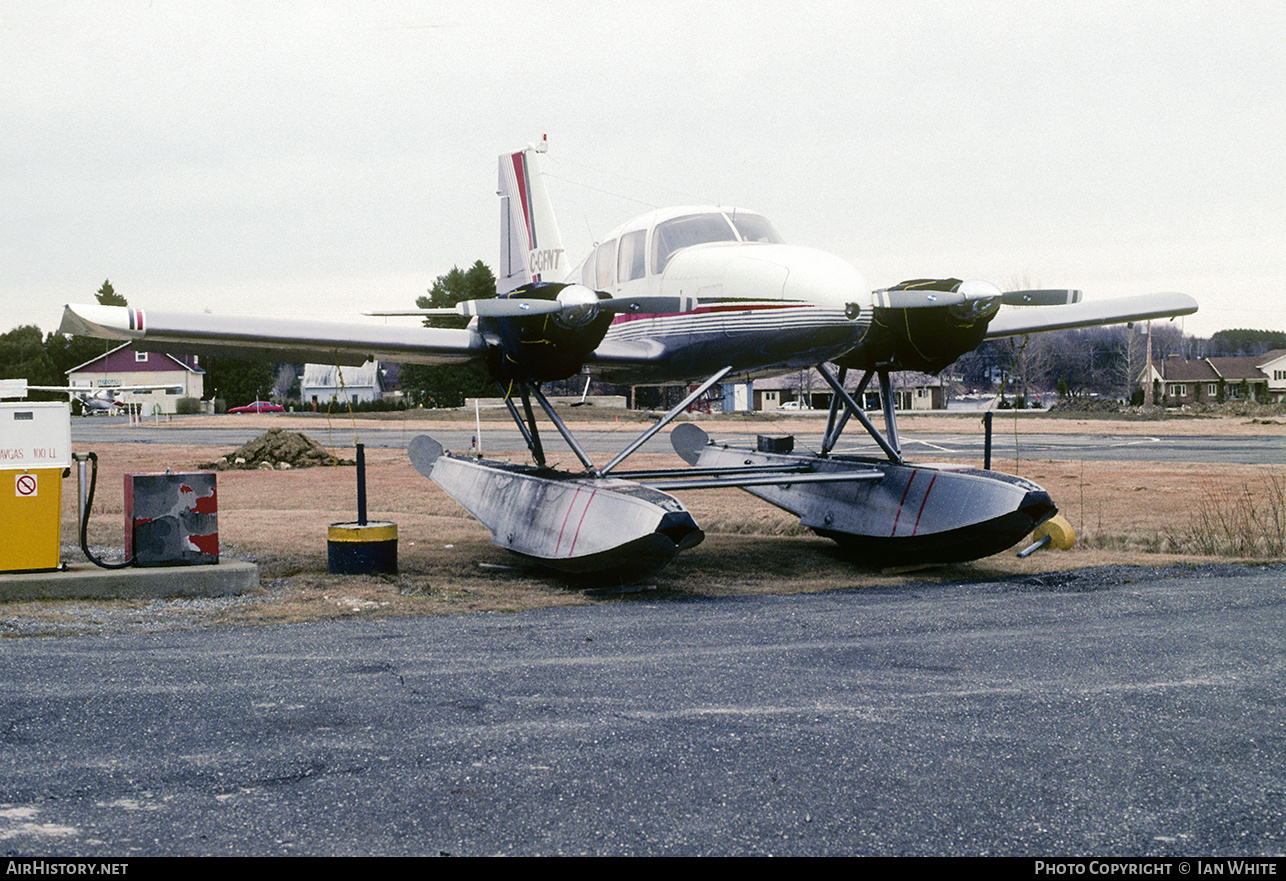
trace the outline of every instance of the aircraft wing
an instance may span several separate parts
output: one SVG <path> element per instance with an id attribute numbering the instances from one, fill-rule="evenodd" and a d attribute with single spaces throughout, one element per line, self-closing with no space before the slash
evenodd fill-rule
<path id="1" fill-rule="evenodd" d="M 1181 293 L 1155 293 L 1144 295 L 1095 301 L 1084 301 L 1063 305 L 1018 307 L 998 313 L 990 322 L 984 338 L 990 339 L 1024 335 L 1029 333 L 1053 331 L 1188 315 L 1197 312 L 1197 303 L 1192 297 Z"/>
<path id="2" fill-rule="evenodd" d="M 65 334 L 134 341 L 135 348 L 146 351 L 255 358 L 265 360 L 347 365 L 360 365 L 372 359 L 428 364 L 464 364 L 483 359 L 488 346 L 475 330 L 392 326 L 157 311 L 115 306 L 68 304 L 65 308 L 59 331 Z"/>

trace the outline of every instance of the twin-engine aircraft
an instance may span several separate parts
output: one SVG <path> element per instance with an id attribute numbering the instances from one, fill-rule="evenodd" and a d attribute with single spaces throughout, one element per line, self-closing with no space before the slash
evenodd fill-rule
<path id="1" fill-rule="evenodd" d="M 633 578 L 654 570 L 705 536 L 672 490 L 734 486 L 799 515 L 803 525 L 840 543 L 873 564 L 949 562 L 980 558 L 1010 547 L 1057 511 L 1048 493 L 1024 478 L 966 467 L 906 463 L 900 451 L 890 374 L 906 368 L 935 374 L 986 339 L 1194 313 L 1198 305 L 1186 294 L 1170 293 L 1088 302 L 1075 290 L 1004 291 L 987 281 L 925 278 L 873 291 L 857 270 L 832 254 L 784 243 L 766 217 L 752 211 L 725 207 L 682 207 L 650 212 L 617 228 L 574 268 L 568 262 L 538 160 L 543 144 L 499 157 L 502 236 L 497 297 L 460 303 L 453 309 L 371 314 L 398 315 L 460 314 L 472 319 L 467 329 L 375 326 L 191 314 L 96 305 L 67 305 L 61 327 L 64 333 L 133 340 L 137 349 L 358 365 L 372 359 L 471 366 L 495 380 L 535 464 L 488 461 L 449 452 L 427 435 L 411 441 L 411 461 L 488 527 L 499 545 L 562 572 Z M 675 450 L 691 467 L 665 471 L 617 471 L 620 463 L 715 384 L 786 373 L 815 366 L 835 394 L 820 450 L 798 453 L 789 440 L 764 438 L 751 450 L 713 443 L 694 424 L 680 424 L 670 435 Z M 605 465 L 595 465 L 542 394 L 540 384 L 584 373 L 620 384 L 698 384 L 690 395 Z M 533 399 L 582 462 L 580 473 L 548 468 L 532 403 Z M 862 424 L 882 454 L 859 458 L 832 452 L 850 418 Z M 885 427 L 878 429 L 859 403 L 872 380 L 878 383 Z M 855 389 L 847 384 L 848 371 L 861 371 Z"/>

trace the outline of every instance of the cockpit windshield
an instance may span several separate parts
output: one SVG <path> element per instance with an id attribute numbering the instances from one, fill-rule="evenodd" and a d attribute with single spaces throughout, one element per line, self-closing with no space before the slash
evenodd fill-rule
<path id="1" fill-rule="evenodd" d="M 680 249 L 698 244 L 727 241 L 737 241 L 736 232 L 722 213 L 707 213 L 683 216 L 659 223 L 655 228 L 653 240 L 653 272 L 660 275 L 673 254 Z"/>
<path id="2" fill-rule="evenodd" d="M 768 219 L 761 215 L 742 212 L 735 212 L 729 216 L 743 241 L 781 244 L 783 241 Z"/>
<path id="3" fill-rule="evenodd" d="M 655 275 L 663 272 L 673 254 L 679 250 L 690 246 L 715 242 L 781 242 L 780 238 L 764 216 L 739 212 L 732 217 L 718 212 L 712 212 L 678 217 L 657 224 L 653 233 L 652 271 Z"/>

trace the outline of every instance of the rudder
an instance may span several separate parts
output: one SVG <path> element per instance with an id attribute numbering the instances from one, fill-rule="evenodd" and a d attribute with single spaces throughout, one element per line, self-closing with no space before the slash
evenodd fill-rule
<path id="1" fill-rule="evenodd" d="M 499 195 L 501 199 L 501 230 L 500 263 L 497 275 L 497 293 L 504 294 L 533 281 L 560 281 L 567 271 L 565 251 L 542 173 L 536 155 L 547 151 L 547 140 L 543 137 L 541 142 L 514 153 L 502 154 L 499 158 Z"/>

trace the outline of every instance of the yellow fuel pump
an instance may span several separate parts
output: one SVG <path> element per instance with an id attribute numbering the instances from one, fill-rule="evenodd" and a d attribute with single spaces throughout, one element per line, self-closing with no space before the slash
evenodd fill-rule
<path id="1" fill-rule="evenodd" d="M 60 565 L 60 536 L 63 477 L 71 463 L 70 412 L 67 404 L 55 402 L 0 402 L 0 571 L 17 571 L 57 569 Z"/>

